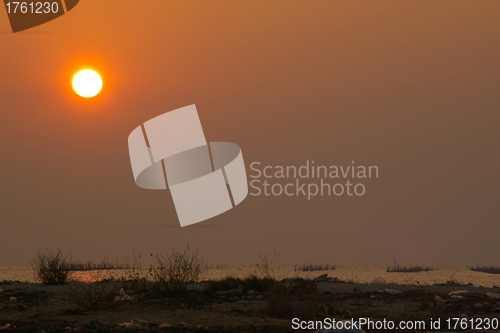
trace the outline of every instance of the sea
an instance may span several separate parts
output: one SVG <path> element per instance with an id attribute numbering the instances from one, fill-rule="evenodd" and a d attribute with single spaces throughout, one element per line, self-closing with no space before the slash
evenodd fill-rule
<path id="1" fill-rule="evenodd" d="M 295 265 L 285 265 L 263 269 L 254 265 L 216 265 L 209 268 L 205 277 L 206 280 L 218 280 L 229 276 L 243 278 L 253 274 L 258 275 L 268 274 L 277 279 L 296 277 L 312 279 L 326 273 L 331 278 L 335 277 L 341 281 L 357 283 L 372 283 L 375 279 L 382 278 L 389 284 L 412 285 L 428 285 L 445 284 L 450 281 L 465 285 L 469 284 L 479 287 L 500 287 L 500 274 L 491 274 L 473 271 L 463 266 L 447 266 L 435 267 L 433 271 L 411 273 L 387 272 L 387 266 L 367 265 L 347 265 L 339 266 L 333 270 L 307 271 L 297 271 Z M 5 281 L 36 282 L 31 265 L 9 265 L 0 267 L 0 282 Z M 121 269 L 105 271 L 117 278 L 125 277 L 130 273 L 130 269 Z M 80 272 L 76 275 L 82 280 L 86 280 L 89 272 Z M 142 270 L 146 276 L 147 267 L 136 267 L 135 272 Z"/>

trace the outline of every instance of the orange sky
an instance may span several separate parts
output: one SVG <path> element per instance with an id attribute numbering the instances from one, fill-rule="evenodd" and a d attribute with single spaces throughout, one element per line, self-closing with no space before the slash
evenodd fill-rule
<path id="1" fill-rule="evenodd" d="M 211 262 L 255 262 L 259 255 L 278 251 L 285 261 L 301 263 L 391 263 L 394 257 L 402 264 L 499 264 L 499 167 L 500 43 L 499 1 L 374 1 L 161 1 L 85 0 L 63 17 L 24 32 L 12 34 L 5 11 L 0 8 L 0 108 L 2 116 L 0 147 L 2 154 L 0 200 L 2 235 L 0 264 L 28 261 L 39 248 L 71 247 L 76 258 L 99 260 L 105 255 L 121 258 L 132 253 L 157 253 L 189 244 Z M 380 166 L 380 179 L 367 182 L 367 194 L 361 198 L 325 197 L 310 201 L 295 197 L 248 197 L 240 206 L 222 215 L 188 228 L 180 228 L 169 193 L 141 190 L 134 184 L 127 149 L 127 135 L 138 125 L 162 113 L 196 103 L 207 140 L 236 142 L 242 149 L 247 168 L 253 160 L 270 165 L 303 165 L 307 159 L 326 165 L 349 165 L 353 159 L 359 164 Z M 72 91 L 71 79 L 79 69 L 92 68 L 101 74 L 105 87 L 95 99 L 82 99 Z"/>

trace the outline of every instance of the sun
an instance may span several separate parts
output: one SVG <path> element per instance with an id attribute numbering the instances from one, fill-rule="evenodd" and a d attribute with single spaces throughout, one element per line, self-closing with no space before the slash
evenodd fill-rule
<path id="1" fill-rule="evenodd" d="M 91 69 L 86 69 L 79 72 L 74 76 L 73 81 L 73 88 L 77 94 L 83 97 L 88 98 L 96 96 L 100 92 L 102 88 L 103 83 L 101 78 L 99 74 Z"/>

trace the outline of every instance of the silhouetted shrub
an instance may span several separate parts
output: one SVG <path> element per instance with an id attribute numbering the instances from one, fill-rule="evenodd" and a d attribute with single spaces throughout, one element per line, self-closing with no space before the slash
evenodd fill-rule
<path id="1" fill-rule="evenodd" d="M 198 257 L 198 251 L 191 252 L 188 245 L 183 252 L 176 252 L 175 250 L 170 254 L 166 253 L 165 256 L 161 255 L 157 255 L 157 259 L 158 265 L 152 269 L 152 275 L 154 280 L 160 282 L 160 284 L 170 290 L 185 290 L 188 285 L 198 283 L 206 276 L 207 270 L 207 266 L 204 264 L 203 259 Z"/>
<path id="2" fill-rule="evenodd" d="M 72 274 L 70 267 L 72 256 L 71 249 L 65 255 L 62 250 L 58 247 L 55 253 L 47 250 L 46 254 L 38 250 L 36 257 L 32 259 L 32 264 L 35 280 L 40 281 L 45 284 L 54 285 L 63 284 L 71 280 Z"/>

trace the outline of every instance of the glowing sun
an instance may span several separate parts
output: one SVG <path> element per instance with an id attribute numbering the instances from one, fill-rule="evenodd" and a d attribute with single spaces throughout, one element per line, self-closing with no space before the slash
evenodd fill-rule
<path id="1" fill-rule="evenodd" d="M 86 69 L 79 72 L 74 76 L 73 81 L 73 88 L 77 94 L 83 97 L 88 98 L 96 96 L 101 90 L 103 85 L 102 80 L 99 74 L 91 69 Z"/>

